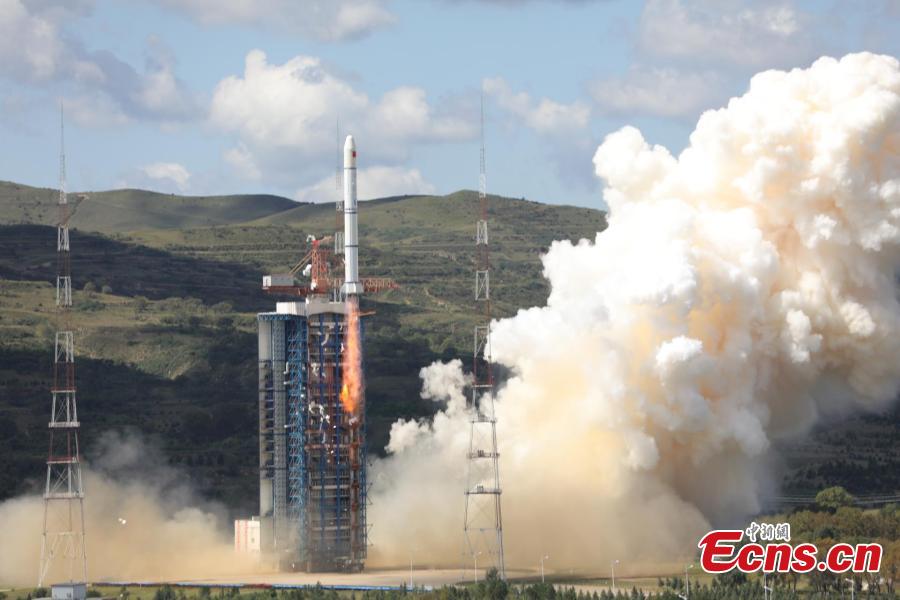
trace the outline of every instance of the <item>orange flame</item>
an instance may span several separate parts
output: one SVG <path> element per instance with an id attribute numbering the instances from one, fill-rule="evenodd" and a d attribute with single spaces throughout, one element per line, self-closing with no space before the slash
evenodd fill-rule
<path id="1" fill-rule="evenodd" d="M 363 383 L 361 363 L 361 347 L 359 321 L 359 312 L 356 298 L 350 297 L 347 302 L 347 325 L 345 339 L 345 346 L 343 366 L 343 383 L 340 395 L 340 400 L 346 413 L 356 416 L 361 401 L 363 389 Z"/>

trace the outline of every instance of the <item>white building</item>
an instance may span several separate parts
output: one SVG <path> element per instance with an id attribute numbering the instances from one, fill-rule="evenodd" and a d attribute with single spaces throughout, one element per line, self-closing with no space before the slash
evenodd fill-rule
<path id="1" fill-rule="evenodd" d="M 261 551 L 261 523 L 257 516 L 250 519 L 239 519 L 234 521 L 234 543 L 235 551 L 239 553 L 246 553 L 259 555 Z"/>

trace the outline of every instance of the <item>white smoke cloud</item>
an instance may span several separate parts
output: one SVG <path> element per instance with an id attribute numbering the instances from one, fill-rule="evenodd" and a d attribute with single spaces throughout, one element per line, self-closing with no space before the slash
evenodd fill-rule
<path id="1" fill-rule="evenodd" d="M 203 576 L 248 574 L 256 571 L 261 567 L 248 556 L 234 553 L 229 524 L 221 507 L 200 501 L 192 491 L 189 479 L 182 472 L 167 466 L 161 453 L 134 432 L 122 433 L 109 432 L 97 439 L 95 464 L 83 470 L 86 494 L 84 504 L 89 579 L 93 581 L 112 580 L 172 580 Z M 44 502 L 39 494 L 15 498 L 0 504 L 0 582 L 15 587 L 34 586 L 39 566 Z M 51 581 L 67 572 L 66 565 L 60 556 L 49 576 Z"/>
<path id="2" fill-rule="evenodd" d="M 560 565 L 593 567 L 608 559 L 662 560 L 690 554 L 698 538 L 712 523 L 731 523 L 760 510 L 762 501 L 774 492 L 776 475 L 771 467 L 775 441 L 803 434 L 830 414 L 882 409 L 895 398 L 900 382 L 900 308 L 896 295 L 896 271 L 900 264 L 900 64 L 893 58 L 865 53 L 817 60 L 809 69 L 757 74 L 746 94 L 701 117 L 685 151 L 676 158 L 664 148 L 647 144 L 637 129 L 627 127 L 607 137 L 594 156 L 595 171 L 606 183 L 605 199 L 612 211 L 608 229 L 591 240 L 555 242 L 542 260 L 552 290 L 546 304 L 493 323 L 491 342 L 495 361 L 511 369 L 512 376 L 498 392 L 497 404 L 506 548 L 511 564 L 529 565 L 546 552 Z M 377 562 L 401 562 L 408 542 L 420 536 L 435 561 L 459 565 L 469 413 L 453 402 L 430 423 L 395 423 L 388 459 L 377 464 L 371 516 Z M 445 385 L 462 393 L 461 364 Z"/>
<path id="3" fill-rule="evenodd" d="M 434 423 L 414 420 L 400 420 L 392 424 L 389 443 L 386 449 L 391 454 L 397 454 L 423 441 L 428 435 L 441 428 L 443 420 L 465 415 L 466 406 L 463 388 L 470 383 L 472 378 L 463 373 L 462 363 L 458 358 L 446 363 L 436 362 L 420 370 L 422 385 L 421 397 L 445 404 L 444 408 L 437 416 Z"/>

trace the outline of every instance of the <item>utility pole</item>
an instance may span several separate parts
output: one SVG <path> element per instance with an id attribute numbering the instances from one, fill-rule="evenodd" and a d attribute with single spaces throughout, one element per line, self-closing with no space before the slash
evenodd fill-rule
<path id="1" fill-rule="evenodd" d="M 612 593 L 616 595 L 615 572 L 615 565 L 619 563 L 619 560 L 612 560 L 611 563 L 611 577 Z"/>
<path id="2" fill-rule="evenodd" d="M 678 594 L 679 598 L 683 600 L 689 600 L 690 596 L 690 585 L 689 581 L 688 570 L 695 566 L 692 564 L 685 567 L 685 587 L 684 594 Z"/>

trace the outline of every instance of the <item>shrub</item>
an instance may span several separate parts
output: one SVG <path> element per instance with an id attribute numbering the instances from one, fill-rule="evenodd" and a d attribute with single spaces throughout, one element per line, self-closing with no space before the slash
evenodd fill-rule
<path id="1" fill-rule="evenodd" d="M 815 500 L 816 504 L 820 509 L 827 510 L 834 513 L 838 508 L 843 507 L 852 506 L 855 500 L 853 496 L 842 487 L 835 486 L 824 489 L 817 494 Z"/>

